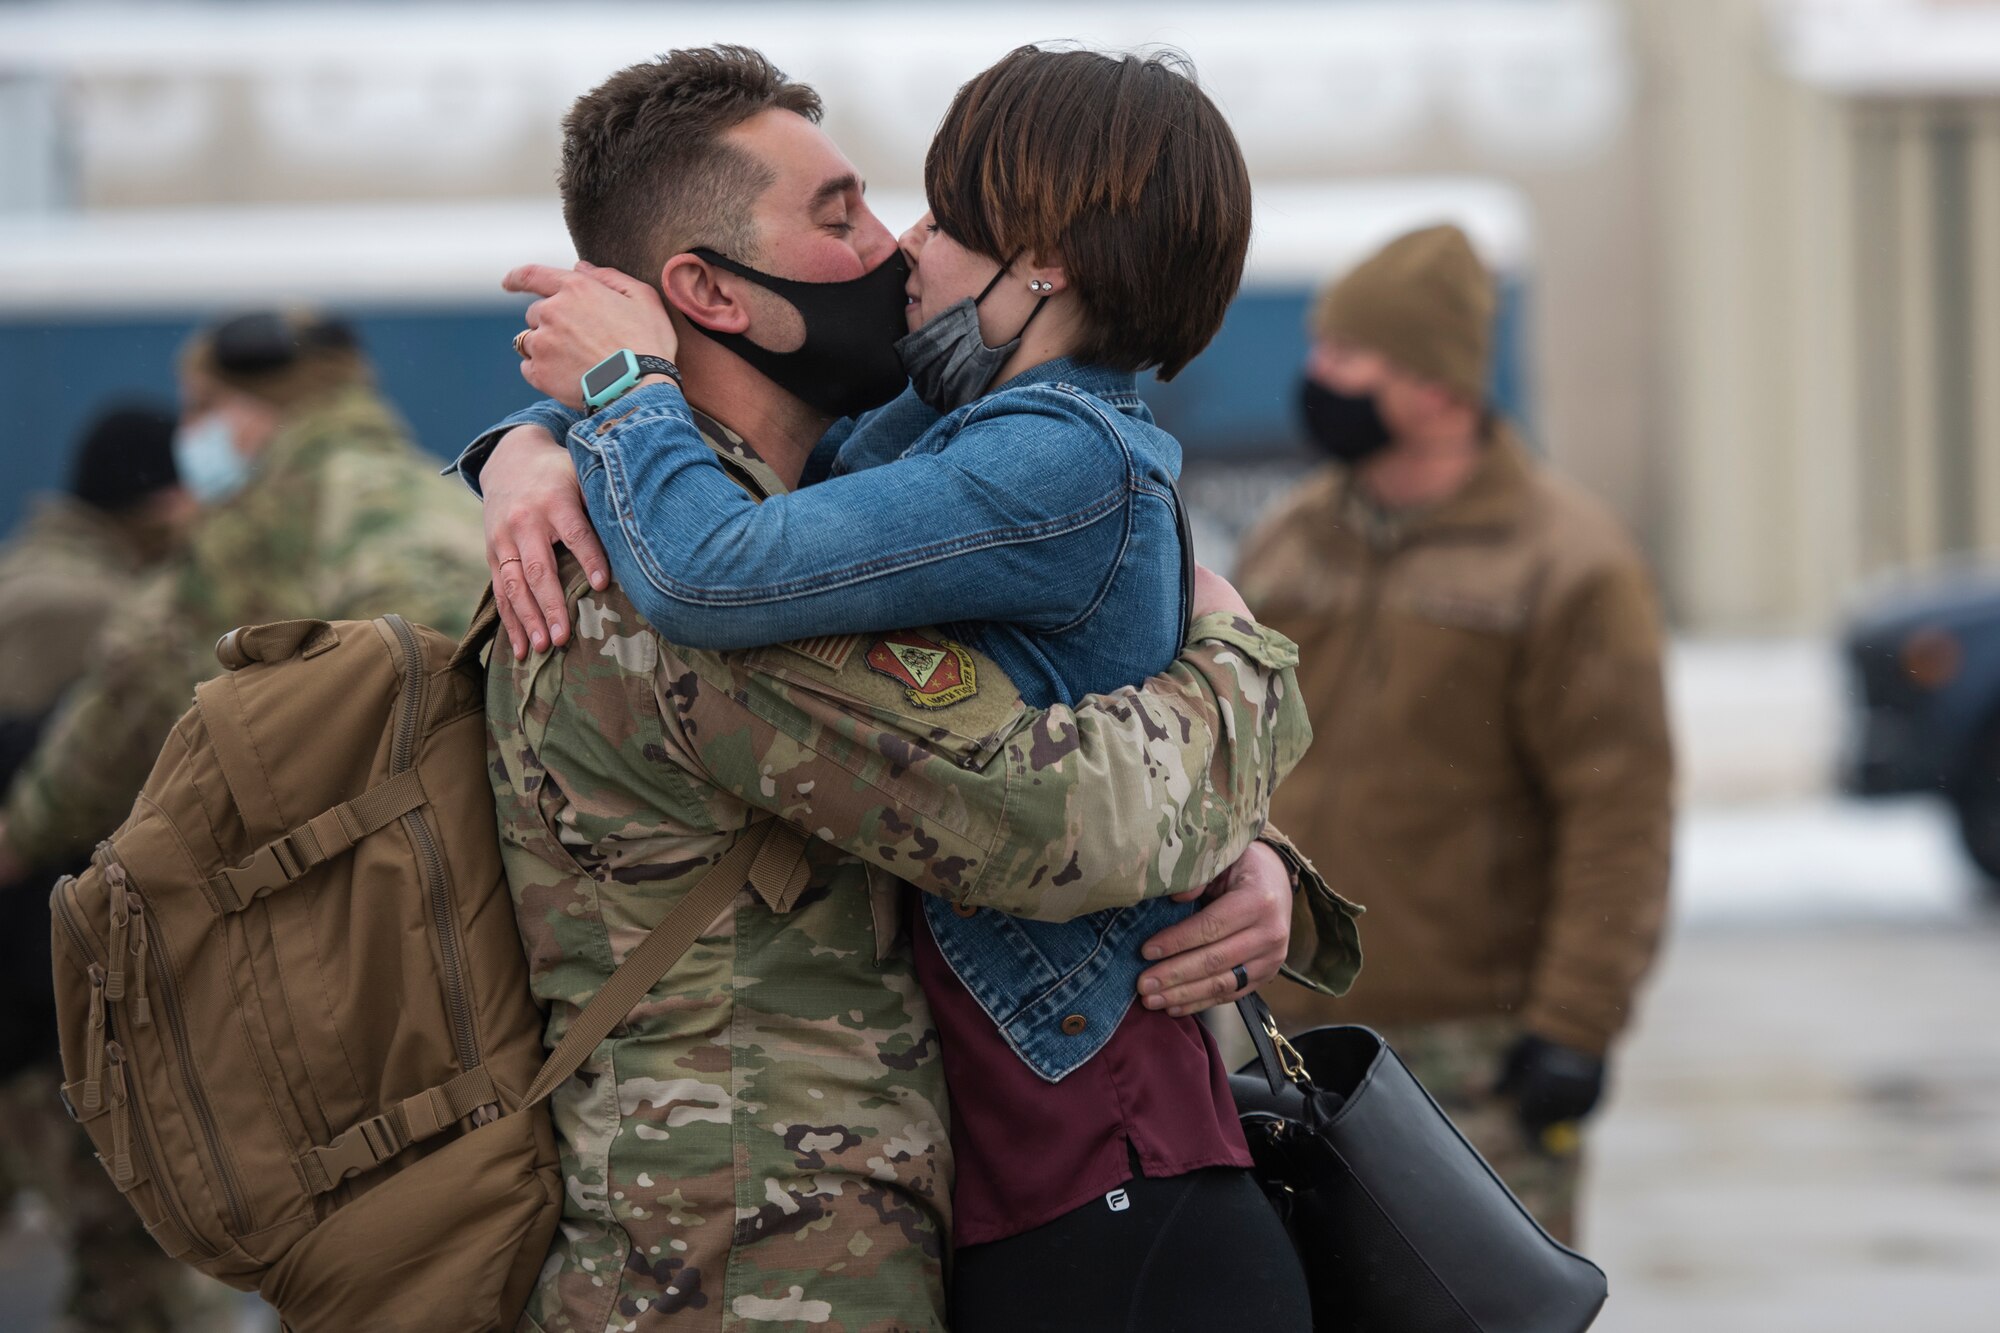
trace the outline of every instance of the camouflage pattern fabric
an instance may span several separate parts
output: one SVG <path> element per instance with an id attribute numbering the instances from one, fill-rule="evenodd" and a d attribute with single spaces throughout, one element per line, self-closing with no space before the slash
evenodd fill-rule
<path id="1" fill-rule="evenodd" d="M 1506 1018 L 1489 1018 L 1391 1026 L 1380 1029 L 1382 1036 L 1538 1222 L 1556 1239 L 1572 1245 L 1576 1234 L 1578 1193 L 1583 1163 L 1582 1150 L 1556 1157 L 1531 1144 L 1516 1116 L 1513 1102 L 1492 1092 L 1506 1054 L 1522 1033 L 1519 1024 Z"/>
<path id="2" fill-rule="evenodd" d="M 366 389 L 348 388 L 295 412 L 268 446 L 246 488 L 202 517 L 185 553 L 150 578 L 101 629 L 87 675 L 69 695 L 9 793 L 5 814 L 8 840 L 30 863 L 55 864 L 81 856 L 122 822 L 172 725 L 191 703 L 194 685 L 220 671 L 212 650 L 218 636 L 240 625 L 302 617 L 369 618 L 392 610 L 451 635 L 463 632 L 485 580 L 481 517 L 475 500 L 436 474 L 387 405 Z"/>
<path id="3" fill-rule="evenodd" d="M 43 1196 L 71 1262 L 55 1333 L 207 1333 L 231 1327 L 242 1298 L 227 1287 L 166 1256 L 147 1233 L 59 1102 L 60 1071 L 49 1067 L 25 1071 L 0 1088 L 0 1111 L 8 1130 L 0 1139 L 0 1162 L 25 1187 Z"/>
<path id="4" fill-rule="evenodd" d="M 902 637 L 904 673 L 885 668 L 886 636 L 868 635 L 722 654 L 685 651 L 658 639 L 618 589 L 581 597 L 570 646 L 517 663 L 496 652 L 488 670 L 493 772 L 506 867 L 551 1047 L 615 968 L 737 838 L 774 815 L 809 835 L 797 890 L 772 903 L 747 890 L 552 1100 L 565 1177 L 565 1219 L 522 1326 L 551 1333 L 657 1329 L 837 1333 L 942 1330 L 951 1176 L 946 1097 L 935 1029 L 902 936 L 899 877 L 963 905 L 1061 917 L 1201 884 L 1235 859 L 1260 829 L 1270 789 L 1310 739 L 1291 681 L 1292 645 L 1255 624 L 1209 616 L 1159 689 L 1097 697 L 1075 710 L 1029 711 L 995 665 L 931 630 Z M 779 483 L 735 437 L 710 438 L 728 467 L 753 494 L 775 494 Z M 954 701 L 936 708 L 919 701 L 947 656 L 958 665 Z"/>
<path id="5" fill-rule="evenodd" d="M 113 608 L 138 586 L 147 563 L 137 545 L 114 518 L 69 495 L 44 496 L 21 531 L 0 550 L 0 715 L 34 715 L 46 710 L 85 669 L 91 643 Z"/>

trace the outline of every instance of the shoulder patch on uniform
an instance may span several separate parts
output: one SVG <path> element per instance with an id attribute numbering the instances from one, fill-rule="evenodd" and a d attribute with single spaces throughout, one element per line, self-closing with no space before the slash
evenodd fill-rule
<path id="1" fill-rule="evenodd" d="M 854 650 L 859 644 L 862 636 L 857 634 L 823 636 L 786 642 L 777 646 L 797 654 L 837 672 L 843 668 Z"/>
<path id="2" fill-rule="evenodd" d="M 942 708 L 971 697 L 978 692 L 975 666 L 970 652 L 950 639 L 933 640 L 912 632 L 897 632 L 879 637 L 865 656 L 869 668 L 904 685 L 908 699 L 922 707 Z"/>

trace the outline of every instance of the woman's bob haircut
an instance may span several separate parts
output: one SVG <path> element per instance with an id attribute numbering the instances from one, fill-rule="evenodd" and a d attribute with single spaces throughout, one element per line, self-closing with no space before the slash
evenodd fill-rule
<path id="1" fill-rule="evenodd" d="M 1222 114 L 1196 84 L 1190 62 L 1179 54 L 1116 55 L 1023 46 L 960 87 L 929 150 L 924 178 L 929 202 L 940 230 L 968 248 L 1005 264 L 1024 252 L 1042 263 L 1060 263 L 1079 297 L 1087 328 L 1077 359 L 1133 372 L 1157 366 L 1160 380 L 1169 380 L 1210 342 L 1241 282 L 1251 225 L 1251 187 L 1240 148 Z"/>

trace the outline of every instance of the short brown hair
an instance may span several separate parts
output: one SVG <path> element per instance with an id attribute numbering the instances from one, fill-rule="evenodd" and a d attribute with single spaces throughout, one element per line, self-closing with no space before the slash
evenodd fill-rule
<path id="1" fill-rule="evenodd" d="M 1196 83 L 1190 62 L 1174 53 L 1115 56 L 1080 50 L 1048 51 L 1024 45 L 960 88 L 928 152 L 925 177 L 928 200 L 940 229 L 968 248 L 1004 262 L 1024 250 L 1063 264 L 1078 293 L 1089 330 L 1078 358 L 1132 372 L 1157 365 L 1160 379 L 1169 380 L 1211 340 L 1241 282 L 1251 223 L 1250 177 L 1227 121 Z"/>
<path id="2" fill-rule="evenodd" d="M 775 178 L 770 170 L 722 138 L 728 130 L 766 109 L 789 110 L 817 124 L 822 114 L 821 100 L 811 86 L 794 82 L 758 51 L 738 45 L 675 51 L 620 71 L 575 102 L 565 119 L 559 186 L 567 225 L 579 257 L 656 285 L 665 260 L 693 246 L 711 246 L 741 260 L 755 259 L 758 245 L 751 214 L 757 199 Z"/>

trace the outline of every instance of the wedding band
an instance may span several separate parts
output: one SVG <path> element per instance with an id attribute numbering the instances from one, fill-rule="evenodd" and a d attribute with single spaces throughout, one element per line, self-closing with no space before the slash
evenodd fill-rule
<path id="1" fill-rule="evenodd" d="M 1231 974 L 1236 982 L 1236 990 L 1240 992 L 1246 989 L 1249 984 L 1249 978 L 1246 969 L 1241 965 L 1237 965 L 1232 968 Z"/>
<path id="2" fill-rule="evenodd" d="M 512 341 L 512 345 L 518 356 L 527 360 L 529 355 L 525 348 L 524 343 L 530 330 L 524 329 L 515 335 Z"/>
<path id="3" fill-rule="evenodd" d="M 510 557 L 499 562 L 499 567 L 503 567 L 509 563 L 522 563 L 521 557 Z"/>

